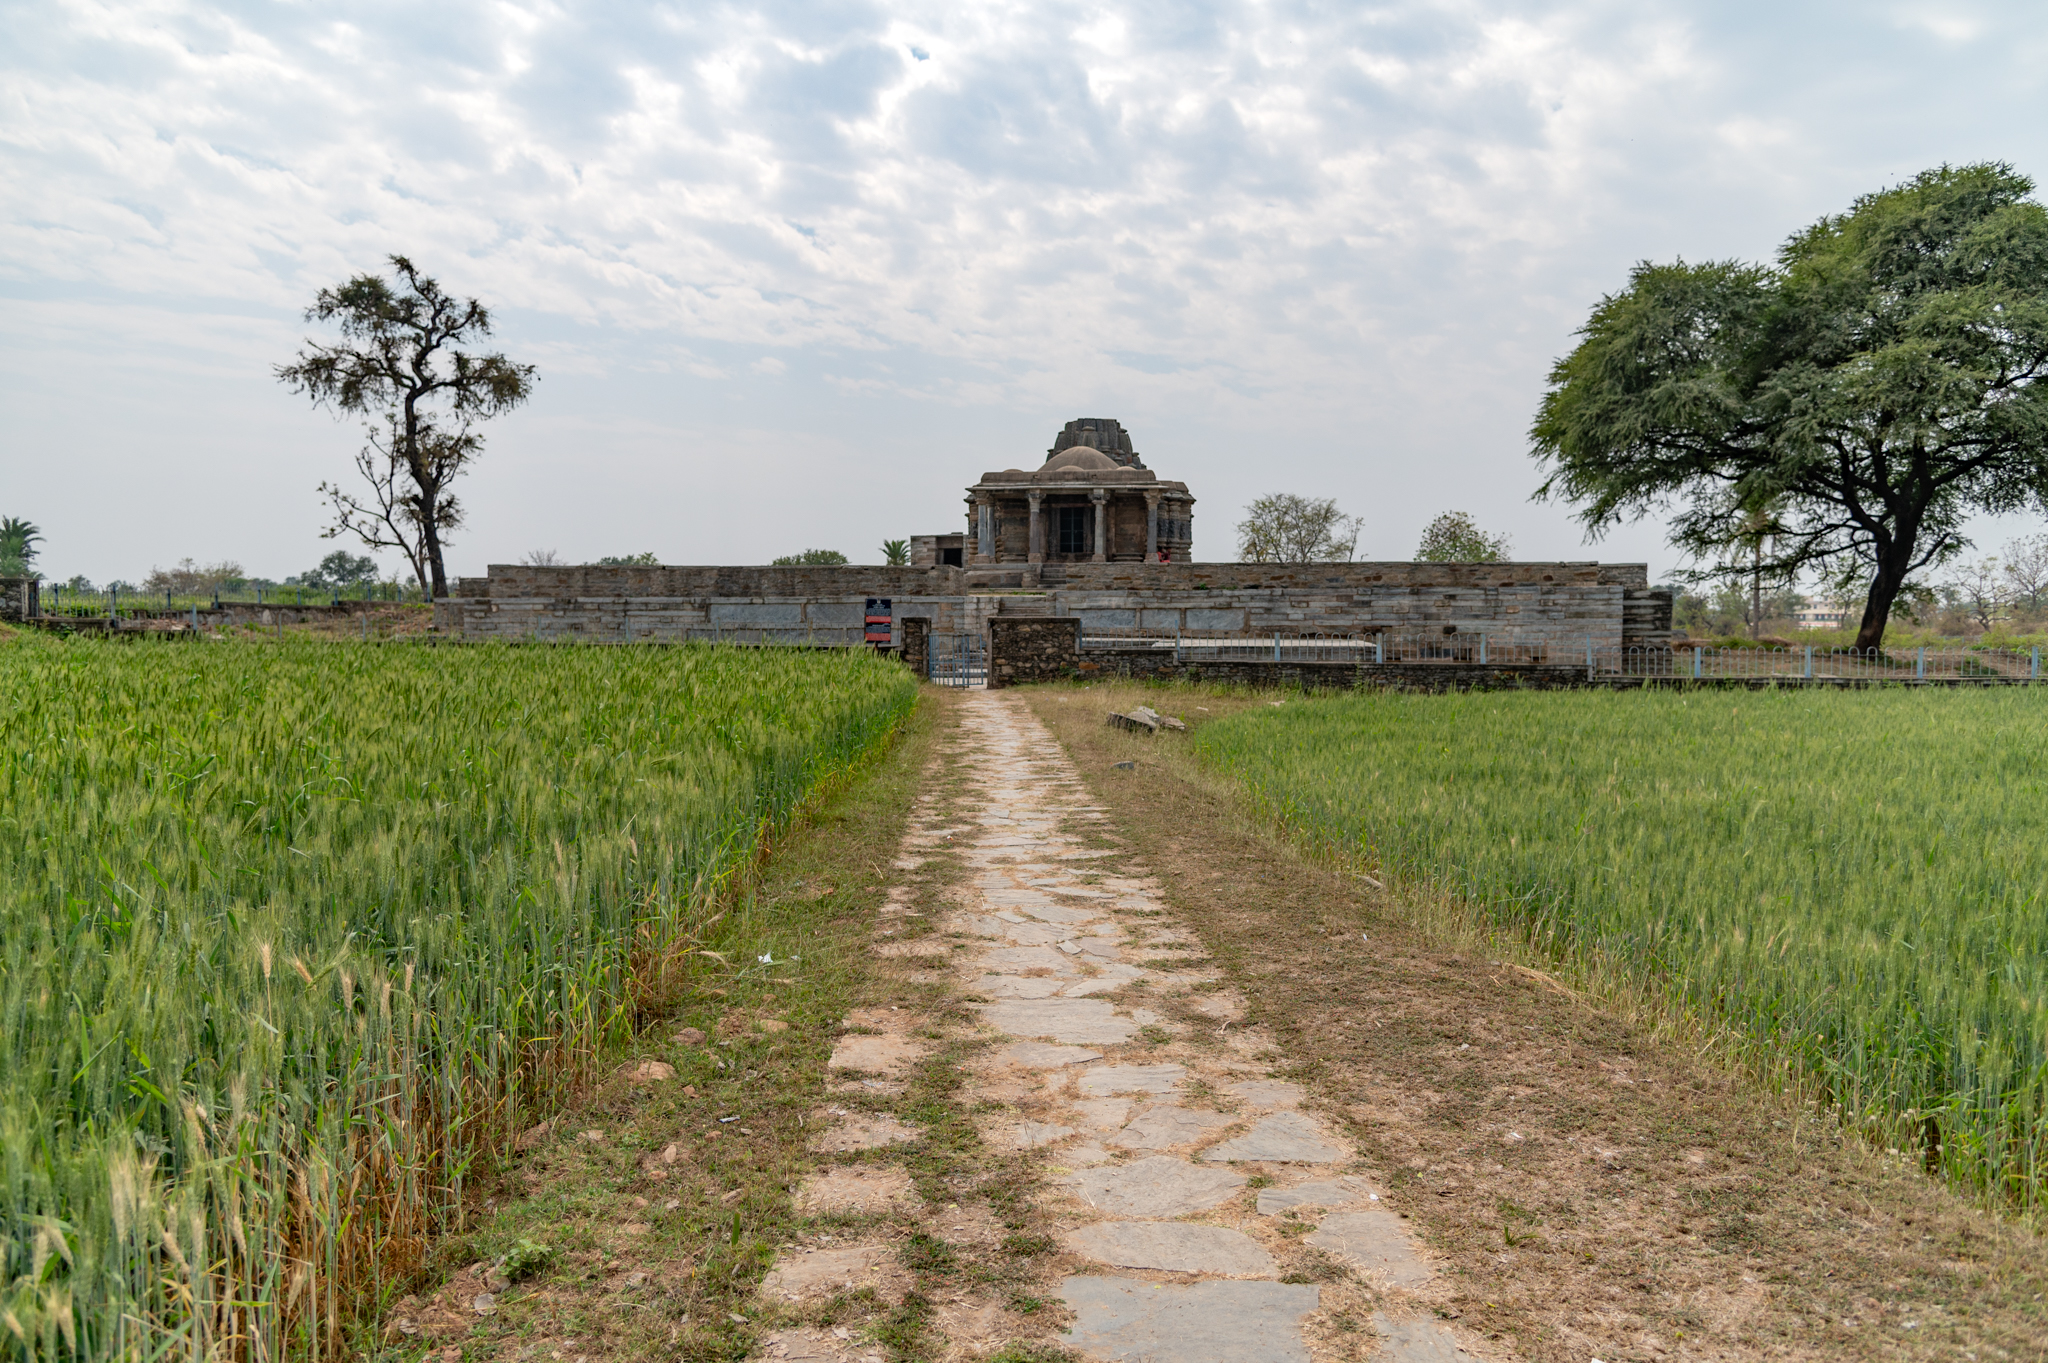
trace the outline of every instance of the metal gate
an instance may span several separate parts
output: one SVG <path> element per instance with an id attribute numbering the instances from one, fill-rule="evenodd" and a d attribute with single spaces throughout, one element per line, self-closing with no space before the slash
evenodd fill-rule
<path id="1" fill-rule="evenodd" d="M 963 688 L 986 685 L 985 646 L 980 636 L 969 634 L 933 634 L 928 635 L 928 677 L 936 684 Z"/>

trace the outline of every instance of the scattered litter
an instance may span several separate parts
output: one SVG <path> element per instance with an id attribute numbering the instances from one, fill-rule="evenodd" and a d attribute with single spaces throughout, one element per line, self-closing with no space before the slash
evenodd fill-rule
<path id="1" fill-rule="evenodd" d="M 1112 770 L 1134 770 L 1136 766 L 1135 761 L 1121 761 L 1113 764 Z"/>
<path id="2" fill-rule="evenodd" d="M 1385 886 L 1382 882 L 1372 876 L 1360 873 L 1355 877 L 1377 890 L 1384 890 Z"/>
<path id="3" fill-rule="evenodd" d="M 1365 934 L 1361 933 L 1361 942 L 1369 942 L 1369 934 Z"/>
<path id="4" fill-rule="evenodd" d="M 717 1119 L 720 1124 L 724 1124 L 738 1121 L 740 1119 L 737 1115 L 721 1117 Z"/>
<path id="5" fill-rule="evenodd" d="M 777 964 L 773 959 L 772 952 L 757 956 L 757 962 L 762 964 L 769 965 Z"/>

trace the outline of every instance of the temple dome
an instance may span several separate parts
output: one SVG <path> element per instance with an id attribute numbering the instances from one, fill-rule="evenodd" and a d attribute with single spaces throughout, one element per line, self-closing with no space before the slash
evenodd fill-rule
<path id="1" fill-rule="evenodd" d="M 1121 467 L 1117 462 L 1098 450 L 1088 446 L 1077 445 L 1054 455 L 1042 467 L 1041 472 L 1060 471 L 1070 473 L 1097 473 L 1117 470 Z"/>

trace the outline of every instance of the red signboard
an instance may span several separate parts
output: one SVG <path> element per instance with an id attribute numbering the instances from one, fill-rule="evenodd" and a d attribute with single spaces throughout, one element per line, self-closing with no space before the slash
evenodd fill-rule
<path id="1" fill-rule="evenodd" d="M 892 642 L 893 619 L 892 598 L 866 598 L 864 642 L 886 646 Z"/>

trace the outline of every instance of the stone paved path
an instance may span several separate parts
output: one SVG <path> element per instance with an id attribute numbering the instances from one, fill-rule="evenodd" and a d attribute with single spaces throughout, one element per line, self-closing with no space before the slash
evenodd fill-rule
<path id="1" fill-rule="evenodd" d="M 1384 1186 L 1297 1086 L 1275 1076 L 1286 1062 L 1267 1033 L 1237 1023 L 1244 1004 L 1207 964 L 1199 944 L 1174 921 L 1148 868 L 1114 842 L 1063 750 L 1014 695 L 971 691 L 958 737 L 977 774 L 962 803 L 921 802 L 897 866 L 908 873 L 942 845 L 965 857 L 966 883 L 935 937 L 894 944 L 886 910 L 876 950 L 899 957 L 942 951 L 989 1037 L 968 1100 L 990 1104 L 983 1139 L 1041 1160 L 1045 1198 L 1076 1269 L 1051 1286 L 1074 1316 L 1060 1343 L 1090 1359 L 1190 1363 L 1290 1363 L 1363 1357 L 1459 1363 L 1482 1346 L 1457 1336 L 1429 1310 L 1444 1286 Z M 832 1065 L 881 1090 L 921 1046 L 910 1037 L 925 1021 L 882 1009 L 863 1019 L 881 1034 L 846 1037 Z M 804 1282 L 851 1283 L 888 1271 L 875 1255 L 857 1247 L 791 1255 L 765 1288 L 798 1299 Z M 955 1357 L 974 1357 L 1024 1321 L 1002 1319 L 999 1305 L 965 1303 L 940 1317 Z M 767 1342 L 765 1357 L 854 1362 L 880 1354 L 847 1335 L 822 1329 L 786 1331 Z M 820 1148 L 871 1148 L 915 1135 L 843 1114 Z M 847 1178 L 838 1171 L 806 1187 L 810 1198 Z M 885 1171 L 867 1177 L 900 1193 Z"/>

